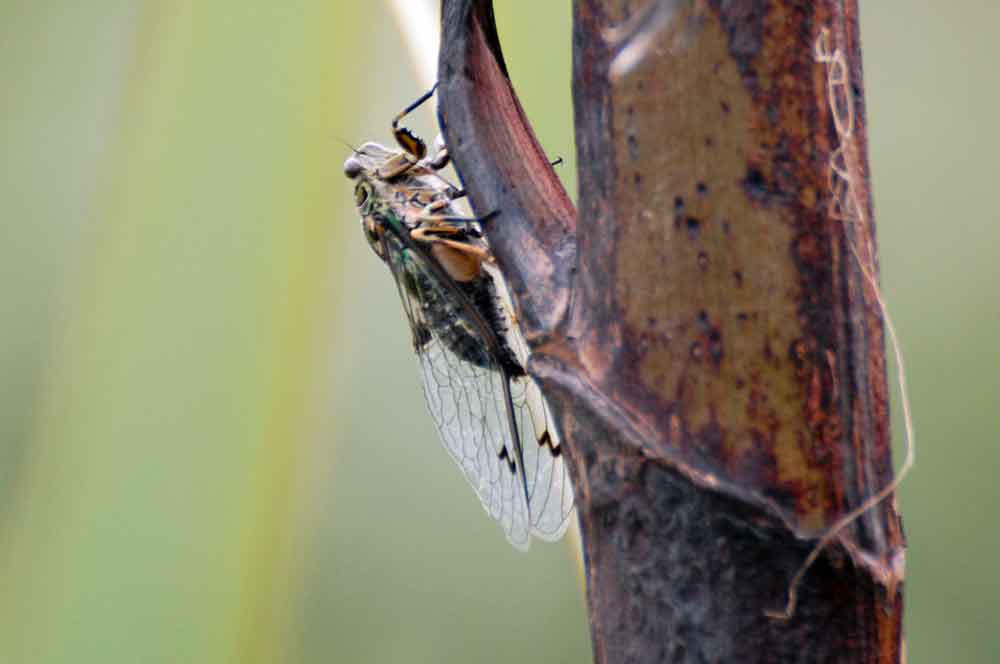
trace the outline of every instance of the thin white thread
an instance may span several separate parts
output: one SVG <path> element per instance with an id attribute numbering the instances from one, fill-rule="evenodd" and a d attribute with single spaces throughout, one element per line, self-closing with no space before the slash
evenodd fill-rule
<path id="1" fill-rule="evenodd" d="M 904 419 L 906 450 L 905 460 L 891 482 L 856 508 L 842 517 L 821 537 L 792 578 L 787 595 L 787 603 L 782 611 L 765 611 L 770 618 L 788 620 L 793 616 L 797 607 L 798 589 L 806 573 L 821 553 L 849 524 L 893 494 L 911 470 L 915 460 L 915 437 L 904 361 L 897 333 L 874 272 L 874 258 L 871 254 L 871 244 L 867 244 L 867 260 L 860 255 L 857 244 L 845 227 L 845 234 L 850 248 L 880 308 L 893 350 L 897 368 L 897 376 Z M 840 142 L 830 157 L 829 186 L 833 195 L 828 213 L 835 219 L 856 224 L 864 230 L 868 227 L 864 210 L 852 185 L 845 149 L 854 129 L 854 112 L 845 57 L 839 48 L 831 51 L 829 29 L 823 28 L 814 45 L 814 59 L 828 66 L 827 90 L 829 103 Z"/>

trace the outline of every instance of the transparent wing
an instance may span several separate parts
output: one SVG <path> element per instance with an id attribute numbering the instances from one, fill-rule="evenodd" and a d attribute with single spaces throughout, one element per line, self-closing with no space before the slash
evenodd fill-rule
<path id="1" fill-rule="evenodd" d="M 570 523 L 574 507 L 573 489 L 566 467 L 563 452 L 551 414 L 539 387 L 528 375 L 510 380 L 520 438 L 524 446 L 524 461 L 529 499 L 532 535 L 548 541 L 556 541 L 562 537 Z M 529 352 L 526 343 L 518 330 L 507 285 L 502 274 L 487 266 L 497 288 L 507 320 L 506 340 L 522 365 L 526 365 Z"/>
<path id="2" fill-rule="evenodd" d="M 443 445 L 463 471 L 464 475 L 479 497 L 484 508 L 500 525 L 509 541 L 520 550 L 529 546 L 531 528 L 528 503 L 518 465 L 506 412 L 502 382 L 505 378 L 499 371 L 479 367 L 460 359 L 437 338 L 433 338 L 419 353 L 425 396 Z"/>
<path id="3" fill-rule="evenodd" d="M 564 456 L 546 403 L 536 383 L 528 375 L 511 380 L 512 395 L 515 406 L 515 416 L 524 450 L 524 461 L 532 535 L 548 541 L 554 541 L 561 538 L 569 525 L 574 506 L 573 489 L 566 470 Z"/>
<path id="4" fill-rule="evenodd" d="M 427 403 L 443 444 L 477 494 L 485 510 L 499 523 L 509 541 L 518 549 L 527 550 L 532 534 L 548 540 L 558 539 L 565 531 L 572 508 L 572 492 L 558 444 L 550 430 L 550 418 L 537 386 L 527 376 L 509 381 L 496 358 L 485 352 L 478 355 L 462 349 L 477 343 L 483 350 L 489 346 L 482 332 L 470 322 L 463 307 L 470 305 L 450 296 L 451 289 L 440 281 L 422 253 L 406 249 L 392 235 L 386 235 L 386 246 L 405 312 L 411 324 Z M 512 410 L 507 409 L 508 385 Z"/>

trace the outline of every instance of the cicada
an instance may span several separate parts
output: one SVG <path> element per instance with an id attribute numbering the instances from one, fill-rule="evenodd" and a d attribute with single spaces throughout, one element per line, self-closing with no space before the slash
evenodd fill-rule
<path id="1" fill-rule="evenodd" d="M 369 142 L 354 150 L 343 166 L 346 176 L 354 182 L 354 195 L 364 235 L 377 256 L 387 265 L 396 285 L 412 334 L 413 347 L 418 358 L 425 397 L 443 446 L 457 463 L 488 513 L 499 522 L 508 540 L 517 548 L 527 550 L 532 536 L 551 541 L 563 536 L 573 510 L 573 496 L 560 445 L 539 388 L 526 373 L 527 349 L 517 328 L 506 286 L 483 232 L 483 219 L 462 214 L 457 202 L 465 195 L 440 173 L 450 160 L 441 140 L 430 155 L 425 142 L 399 123 L 404 117 L 433 95 L 433 88 L 395 117 L 391 125 L 399 150 Z"/>

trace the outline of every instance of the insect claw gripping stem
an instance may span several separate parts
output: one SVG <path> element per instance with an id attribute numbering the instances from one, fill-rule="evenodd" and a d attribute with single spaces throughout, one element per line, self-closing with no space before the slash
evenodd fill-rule
<path id="1" fill-rule="evenodd" d="M 391 124 L 394 136 L 398 144 L 408 153 L 420 160 L 426 156 L 427 150 L 426 143 L 406 127 L 399 126 L 399 122 L 407 115 L 428 100 L 436 91 L 438 84 L 436 82 L 429 91 L 425 93 L 401 111 L 393 120 Z"/>
<path id="2" fill-rule="evenodd" d="M 434 155 L 429 162 L 429 166 L 435 170 L 441 170 L 447 166 L 450 162 L 450 156 L 442 134 L 439 133 L 434 142 Z"/>

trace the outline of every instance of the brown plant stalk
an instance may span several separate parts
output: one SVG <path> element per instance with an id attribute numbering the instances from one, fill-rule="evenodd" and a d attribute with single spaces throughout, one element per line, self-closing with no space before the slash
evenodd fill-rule
<path id="1" fill-rule="evenodd" d="M 575 1 L 574 5 L 574 78 L 580 201 L 575 212 L 533 134 L 507 75 L 488 0 L 443 0 L 439 120 L 475 210 L 500 210 L 486 229 L 498 261 L 508 278 L 532 355 L 529 367 L 553 407 L 571 466 L 583 539 L 595 662 L 722 661 L 759 662 L 790 661 L 895 662 L 902 657 L 902 588 L 905 542 L 891 490 L 893 481 L 883 318 L 870 192 L 856 0 Z M 798 574 L 817 541 L 823 544 L 812 566 Z"/>

